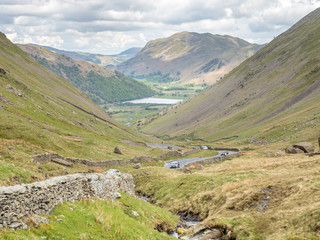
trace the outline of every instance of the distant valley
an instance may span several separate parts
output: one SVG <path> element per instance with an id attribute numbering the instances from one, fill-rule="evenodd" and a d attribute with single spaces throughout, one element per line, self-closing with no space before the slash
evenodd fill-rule
<path id="1" fill-rule="evenodd" d="M 301 20 L 288 30 L 277 37 L 251 57 L 235 68 L 219 82 L 211 86 L 197 96 L 181 105 L 172 109 L 159 118 L 150 120 L 150 124 L 144 127 L 144 131 L 155 133 L 169 138 L 175 137 L 211 140 L 216 140 L 236 136 L 240 139 L 250 136 L 260 138 L 267 142 L 273 142 L 286 141 L 301 136 L 312 139 L 318 134 L 313 128 L 319 126 L 320 118 L 319 112 L 320 104 L 320 47 L 319 43 L 320 35 L 320 9 L 317 9 Z"/>
<path id="2" fill-rule="evenodd" d="M 68 81 L 88 95 L 92 100 L 101 105 L 108 103 L 130 100 L 152 96 L 156 92 L 146 85 L 128 77 L 117 71 L 109 70 L 106 68 L 86 61 L 73 59 L 63 54 L 51 51 L 46 48 L 32 45 L 23 45 L 19 44 L 18 46 L 41 64 L 50 70 Z"/>

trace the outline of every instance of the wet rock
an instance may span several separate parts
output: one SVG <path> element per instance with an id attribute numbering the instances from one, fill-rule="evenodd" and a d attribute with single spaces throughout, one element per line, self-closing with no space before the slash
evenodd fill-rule
<path id="1" fill-rule="evenodd" d="M 141 165 L 143 164 L 139 163 L 135 165 L 134 168 L 135 169 L 139 169 L 143 166 Z"/>
<path id="2" fill-rule="evenodd" d="M 195 235 L 196 235 L 205 230 L 207 228 L 205 226 L 201 225 L 197 226 L 193 229 L 194 236 Z"/>
<path id="3" fill-rule="evenodd" d="M 116 154 L 118 154 L 123 155 L 123 154 L 118 147 L 115 147 L 114 152 Z"/>
<path id="4" fill-rule="evenodd" d="M 315 150 L 314 146 L 309 142 L 299 142 L 301 143 L 294 144 L 293 147 L 296 148 L 300 149 L 301 150 L 305 153 L 313 153 Z"/>
<path id="5" fill-rule="evenodd" d="M 181 235 L 187 232 L 188 231 L 183 228 L 177 228 L 176 232 L 180 235 Z"/>
<path id="6" fill-rule="evenodd" d="M 215 229 L 211 230 L 207 232 L 202 236 L 201 240 L 207 240 L 216 239 L 220 239 L 222 236 L 222 234 L 220 230 L 218 229 Z"/>

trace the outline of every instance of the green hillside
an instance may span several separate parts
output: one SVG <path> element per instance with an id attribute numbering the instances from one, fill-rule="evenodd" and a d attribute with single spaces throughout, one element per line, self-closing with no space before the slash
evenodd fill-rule
<path id="1" fill-rule="evenodd" d="M 173 35 L 167 38 L 163 38 L 149 41 L 143 49 L 132 58 L 118 65 L 116 69 L 131 77 L 145 78 L 150 81 L 167 82 L 176 81 L 191 82 L 199 84 L 208 83 L 213 83 L 218 80 L 241 62 L 255 53 L 261 46 L 255 44 L 251 44 L 241 39 L 229 36 L 213 35 L 208 33 L 202 34 L 190 32 L 181 32 Z"/>
<path id="2" fill-rule="evenodd" d="M 31 160 L 33 155 L 46 152 L 55 152 L 68 157 L 74 157 L 90 159 L 96 161 L 120 158 L 118 154 L 112 152 L 117 145 L 124 154 L 120 157 L 126 159 L 138 155 L 153 155 L 158 153 L 144 148 L 131 146 L 123 144 L 121 140 L 144 141 L 146 137 L 132 130 L 117 123 L 103 110 L 79 90 L 41 65 L 8 40 L 2 33 L 0 39 L 0 174 L 0 183 L 5 185 L 38 180 L 50 176 L 89 170 L 87 167 L 81 166 L 66 169 L 59 165 L 50 163 L 39 166 Z"/>
<path id="3" fill-rule="evenodd" d="M 154 95 L 154 91 L 144 84 L 130 78 L 116 71 L 111 71 L 95 64 L 79 60 L 74 60 L 64 55 L 50 51 L 46 48 L 32 45 L 17 45 L 23 50 L 44 66 L 61 77 L 65 78 L 69 82 L 81 90 L 95 102 L 98 104 L 102 104 L 137 99 Z"/>
<path id="4" fill-rule="evenodd" d="M 320 53 L 320 8 L 308 15 L 288 30 L 274 39 L 271 43 L 261 49 L 253 56 L 245 61 L 220 81 L 192 99 L 177 107 L 173 108 L 163 116 L 151 121 L 148 125 L 144 127 L 144 131 L 168 137 L 176 137 L 201 138 L 207 140 L 215 140 L 226 138 L 241 139 L 255 137 L 260 138 L 267 142 L 291 141 L 297 138 L 308 140 L 315 140 L 320 132 L 314 130 L 320 126 Z"/>

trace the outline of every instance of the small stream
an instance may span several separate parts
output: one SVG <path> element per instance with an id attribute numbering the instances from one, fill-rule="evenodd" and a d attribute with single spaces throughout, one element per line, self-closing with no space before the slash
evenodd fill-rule
<path id="1" fill-rule="evenodd" d="M 178 168 L 180 168 L 189 163 L 194 162 L 201 160 L 209 159 L 215 157 L 219 157 L 231 155 L 238 153 L 238 152 L 233 151 L 226 150 L 222 151 L 218 151 L 218 154 L 208 157 L 202 157 L 188 158 L 176 159 L 169 161 L 165 162 L 164 168 L 166 168 L 170 169 L 171 167 L 171 163 L 174 162 L 178 162 Z M 183 216 L 179 215 L 180 219 L 180 221 L 177 225 L 176 230 L 172 233 L 168 235 L 176 238 L 179 239 L 179 235 L 177 231 L 180 228 L 186 230 L 199 224 L 202 221 L 197 221 L 188 219 Z M 166 148 L 177 149 L 181 149 L 181 147 L 176 146 L 168 144 L 160 143 L 148 143 L 146 144 L 150 147 L 157 148 Z M 141 199 L 150 203 L 151 202 L 149 197 L 143 196 L 137 196 Z M 199 236 L 200 235 L 193 237 L 189 239 L 200 239 Z M 207 148 L 200 148 L 203 150 L 209 149 L 205 146 L 203 146 Z M 201 233 L 200 236 L 202 235 Z"/>
<path id="2" fill-rule="evenodd" d="M 179 235 L 177 231 L 178 228 L 182 228 L 182 229 L 186 230 L 196 225 L 202 221 L 190 220 L 188 219 L 180 215 L 179 214 L 180 220 L 180 221 L 177 225 L 176 230 L 172 233 L 168 234 L 168 235 L 179 239 Z M 151 199 L 149 197 L 140 195 L 137 195 L 138 198 L 145 201 L 149 203 L 151 203 Z"/>
<path id="3" fill-rule="evenodd" d="M 186 230 L 192 227 L 197 225 L 197 224 L 201 222 L 201 221 L 184 220 L 180 218 L 180 223 L 178 225 L 177 229 L 172 233 L 168 235 L 179 239 L 179 233 L 178 235 L 177 230 L 178 228 L 182 228 L 182 229 Z"/>

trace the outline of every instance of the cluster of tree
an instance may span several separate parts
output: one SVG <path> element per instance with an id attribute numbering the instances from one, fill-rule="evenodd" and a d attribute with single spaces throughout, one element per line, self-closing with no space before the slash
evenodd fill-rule
<path id="1" fill-rule="evenodd" d="M 153 96 L 156 92 L 146 85 L 131 78 L 127 77 L 123 74 L 119 72 L 115 71 L 113 76 L 106 77 L 101 75 L 93 71 L 91 71 L 84 77 L 77 65 L 67 66 L 60 63 L 56 65 L 54 64 L 49 64 L 47 60 L 43 58 L 35 59 L 44 66 L 52 71 L 58 75 L 64 78 L 69 82 L 84 92 L 91 99 L 98 104 L 117 102 L 126 101 L 141 98 Z"/>

